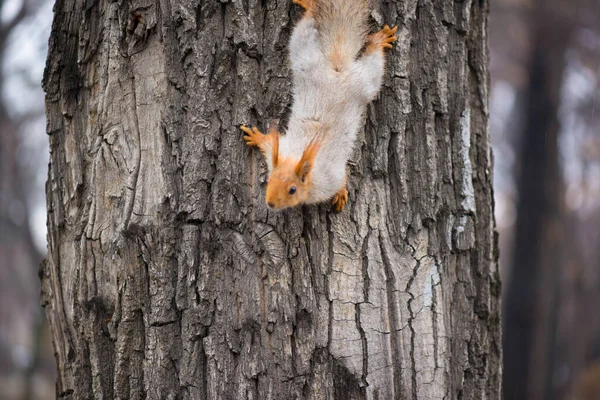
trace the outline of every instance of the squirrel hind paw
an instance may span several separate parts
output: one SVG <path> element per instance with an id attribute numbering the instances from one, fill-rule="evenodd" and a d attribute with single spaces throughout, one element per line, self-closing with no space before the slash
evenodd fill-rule
<path id="1" fill-rule="evenodd" d="M 348 201 L 348 193 L 346 187 L 342 188 L 339 192 L 335 194 L 332 200 L 332 204 L 334 208 L 337 212 L 341 212 L 345 207 Z"/>
<path id="2" fill-rule="evenodd" d="M 395 36 L 398 26 L 391 28 L 386 24 L 383 29 L 373 34 L 368 37 L 368 43 L 367 52 L 372 52 L 376 50 L 383 50 L 387 48 L 389 49 L 393 47 L 393 43 L 397 41 L 397 36 Z"/>

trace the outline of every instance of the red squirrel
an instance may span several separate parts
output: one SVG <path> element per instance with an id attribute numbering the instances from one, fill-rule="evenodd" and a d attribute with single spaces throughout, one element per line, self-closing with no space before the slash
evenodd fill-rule
<path id="1" fill-rule="evenodd" d="M 366 107 L 378 94 L 382 84 L 385 64 L 384 50 L 390 48 L 397 38 L 395 34 L 397 27 L 389 28 L 386 24 L 381 31 L 367 36 L 369 11 L 368 0 L 292 0 L 305 9 L 303 17 L 294 28 L 289 45 L 289 52 L 293 78 L 293 102 L 287 134 L 282 135 L 274 128 L 265 136 L 257 128 L 239 127 L 245 134 L 244 139 L 249 147 L 257 147 L 265 157 L 270 175 L 266 192 L 266 203 L 272 209 L 279 210 L 302 204 L 318 203 L 331 199 L 333 206 L 338 212 L 343 210 L 348 200 L 346 185 L 346 165 L 353 149 Z"/>

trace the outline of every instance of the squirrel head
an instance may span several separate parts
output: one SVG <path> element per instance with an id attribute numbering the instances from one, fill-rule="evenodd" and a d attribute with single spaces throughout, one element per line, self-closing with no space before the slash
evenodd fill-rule
<path id="1" fill-rule="evenodd" d="M 267 185 L 266 198 L 267 205 L 272 209 L 279 210 L 295 206 L 308 200 L 312 186 L 311 177 L 314 161 L 318 151 L 319 146 L 317 141 L 312 140 L 304 151 L 300 160 L 279 157 L 278 152 L 278 135 L 275 140 L 273 146 L 273 171 L 270 177 Z"/>

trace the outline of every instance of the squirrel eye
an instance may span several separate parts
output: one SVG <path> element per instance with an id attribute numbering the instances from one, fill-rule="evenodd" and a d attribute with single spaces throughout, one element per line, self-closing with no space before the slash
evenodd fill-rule
<path id="1" fill-rule="evenodd" d="M 291 186 L 289 190 L 289 194 L 292 195 L 294 195 L 296 192 L 296 186 Z"/>

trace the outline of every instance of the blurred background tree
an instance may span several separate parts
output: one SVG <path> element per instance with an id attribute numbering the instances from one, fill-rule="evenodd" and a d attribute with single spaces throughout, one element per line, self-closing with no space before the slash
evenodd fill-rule
<path id="1" fill-rule="evenodd" d="M 593 305 L 600 302 L 600 254 L 590 238 L 599 238 L 598 212 L 600 187 L 598 119 L 595 113 L 599 66 L 599 2 L 583 0 L 505 1 L 497 3 L 491 19 L 492 72 L 495 98 L 492 102 L 493 134 L 496 140 L 498 209 L 497 216 L 502 241 L 505 290 L 504 295 L 504 393 L 506 399 L 533 399 L 600 398 L 599 387 L 590 392 L 591 398 L 576 389 L 583 383 L 588 386 L 594 381 L 584 378 L 587 370 L 592 371 L 600 339 L 599 313 L 593 311 Z M 595 381 L 600 386 L 600 375 Z"/>
<path id="2" fill-rule="evenodd" d="M 0 398 L 14 399 L 52 398 L 54 391 L 55 362 L 53 358 L 49 335 L 42 309 L 39 304 L 39 280 L 37 276 L 38 265 L 45 255 L 45 230 L 35 226 L 44 226 L 44 199 L 43 190 L 48 160 L 47 139 L 44 134 L 43 97 L 40 85 L 50 20 L 50 2 L 44 6 L 37 0 L 19 1 L 0 0 L 0 136 Z"/>
<path id="3" fill-rule="evenodd" d="M 495 182 L 497 225 L 500 232 L 501 262 L 504 284 L 504 311 L 505 399 L 600 399 L 600 326 L 600 235 L 600 118 L 598 102 L 600 79 L 600 3 L 596 0 L 495 0 L 492 5 L 489 33 L 492 77 L 491 126 L 496 161 Z M 47 138 L 44 132 L 43 99 L 40 83 L 50 28 L 52 2 L 39 0 L 0 0 L 0 398 L 53 398 L 54 363 L 38 300 L 37 264 L 45 254 L 45 204 L 43 189 L 47 166 Z"/>

